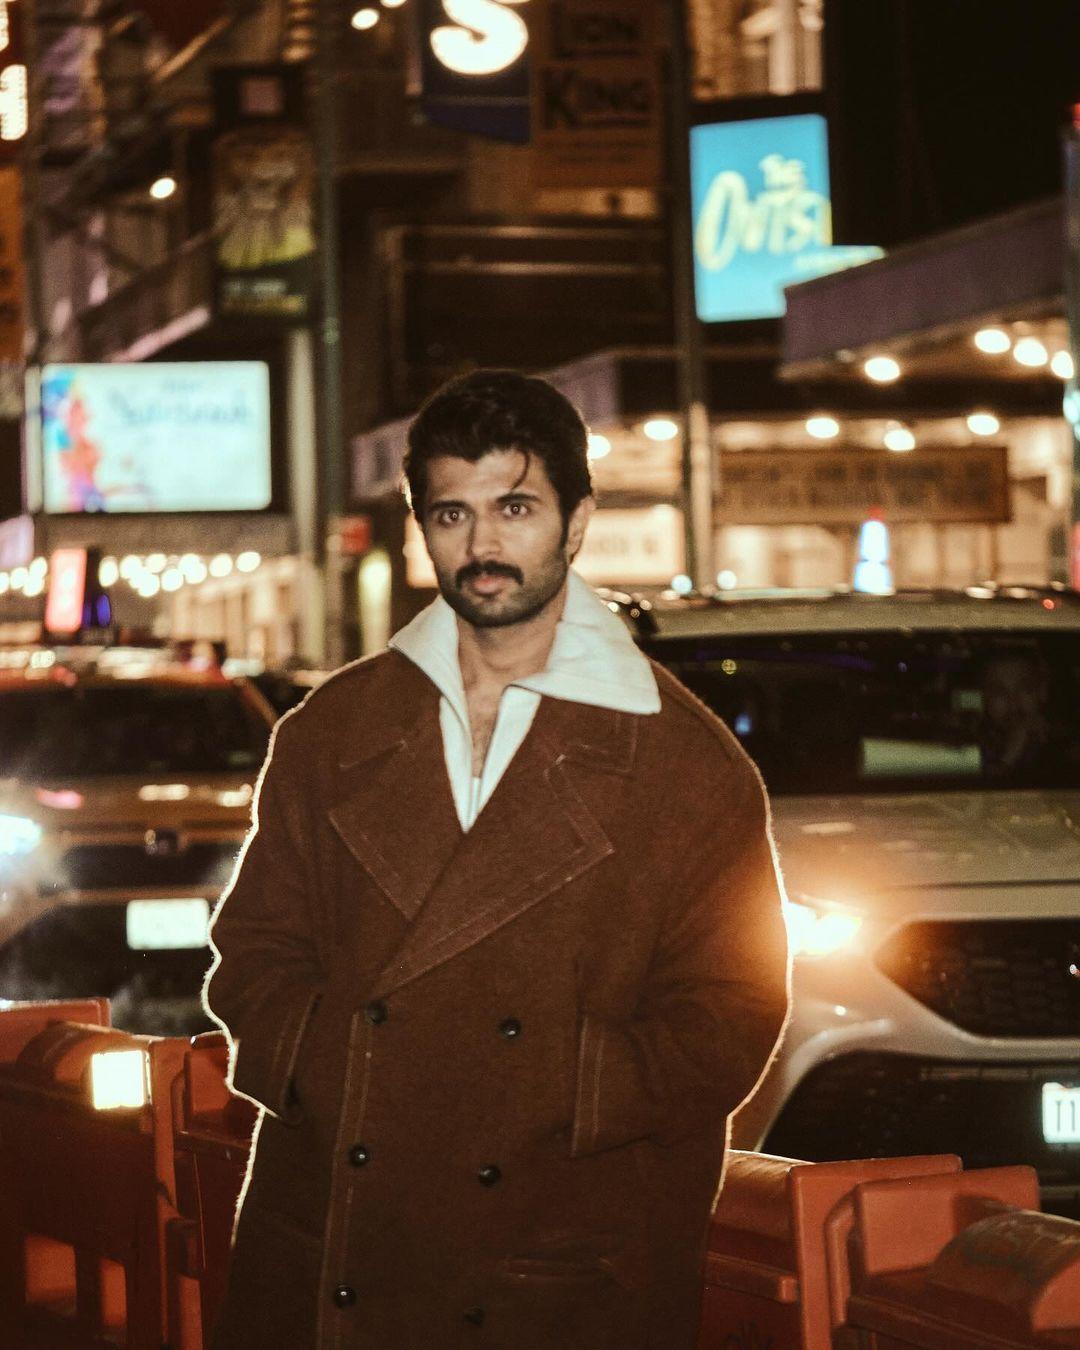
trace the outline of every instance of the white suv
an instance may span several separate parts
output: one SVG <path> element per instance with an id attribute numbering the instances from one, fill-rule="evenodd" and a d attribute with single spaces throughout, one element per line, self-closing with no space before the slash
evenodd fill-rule
<path id="1" fill-rule="evenodd" d="M 815 1160 L 954 1151 L 971 1167 L 1025 1162 L 1038 1168 L 1048 1207 L 1076 1213 L 1080 1194 L 1080 597 L 1068 591 L 984 588 L 955 593 L 904 593 L 883 597 L 832 593 L 778 593 L 619 605 L 644 647 L 722 717 L 759 765 L 771 792 L 776 837 L 788 894 L 794 962 L 794 1011 L 778 1059 L 734 1124 L 737 1146 Z"/>

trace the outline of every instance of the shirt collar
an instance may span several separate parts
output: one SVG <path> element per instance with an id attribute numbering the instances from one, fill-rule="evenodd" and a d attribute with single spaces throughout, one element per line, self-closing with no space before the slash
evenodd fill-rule
<path id="1" fill-rule="evenodd" d="M 657 685 L 649 662 L 637 648 L 628 630 L 576 572 L 570 571 L 566 603 L 545 669 L 513 683 L 517 686 L 550 697 L 638 715 L 658 714 L 661 704 Z M 389 645 L 407 657 L 427 675 L 456 710 L 464 710 L 465 697 L 458 659 L 457 616 L 441 595 L 392 638 Z"/>

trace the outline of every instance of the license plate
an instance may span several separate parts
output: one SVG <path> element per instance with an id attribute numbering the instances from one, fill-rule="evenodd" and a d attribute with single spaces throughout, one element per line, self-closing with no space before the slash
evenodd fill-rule
<path id="1" fill-rule="evenodd" d="M 126 907 L 126 938 L 128 947 L 134 950 L 168 950 L 201 948 L 207 944 L 210 908 L 207 899 L 178 898 L 129 901 Z"/>
<path id="2" fill-rule="evenodd" d="M 1042 1123 L 1044 1140 L 1048 1143 L 1080 1143 L 1080 1087 L 1063 1085 L 1058 1083 L 1044 1083 L 1042 1089 Z"/>

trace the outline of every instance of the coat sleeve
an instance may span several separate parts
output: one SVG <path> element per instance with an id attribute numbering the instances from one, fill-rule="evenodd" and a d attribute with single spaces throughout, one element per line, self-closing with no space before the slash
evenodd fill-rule
<path id="1" fill-rule="evenodd" d="M 233 879 L 211 925 L 210 943 L 214 959 L 202 996 L 209 1015 L 224 1029 L 230 1041 L 229 1084 L 234 1091 L 289 1122 L 300 1115 L 292 1090 L 292 1075 L 301 1038 L 321 995 L 323 972 L 313 939 L 311 915 L 314 880 L 312 841 L 305 831 L 303 782 L 297 766 L 294 716 L 288 715 L 277 727 L 257 787 L 252 824 Z"/>
<path id="2" fill-rule="evenodd" d="M 684 871 L 672 878 L 671 901 L 634 1018 L 616 1021 L 586 1009 L 580 1030 L 572 1156 L 581 1156 L 649 1137 L 664 1145 L 722 1123 L 754 1089 L 780 1036 L 788 1008 L 788 959 L 781 886 L 770 834 L 764 789 L 756 770 L 741 755 L 732 767 L 741 777 L 723 825 L 709 839 L 688 841 Z"/>

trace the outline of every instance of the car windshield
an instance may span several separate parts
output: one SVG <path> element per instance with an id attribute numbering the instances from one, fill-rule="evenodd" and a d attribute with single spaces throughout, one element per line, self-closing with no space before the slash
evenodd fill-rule
<path id="1" fill-rule="evenodd" d="M 757 764 L 773 794 L 884 793 L 896 791 L 1080 787 L 1080 633 L 950 632 L 882 632 L 733 636 L 652 640 L 646 649 L 725 721 Z"/>
<path id="2" fill-rule="evenodd" d="M 257 770 L 266 753 L 270 729 L 236 689 L 144 683 L 111 686 L 77 685 L 68 689 L 54 685 L 0 692 L 0 776 L 36 781 L 65 777 L 122 774 L 197 773 Z"/>

